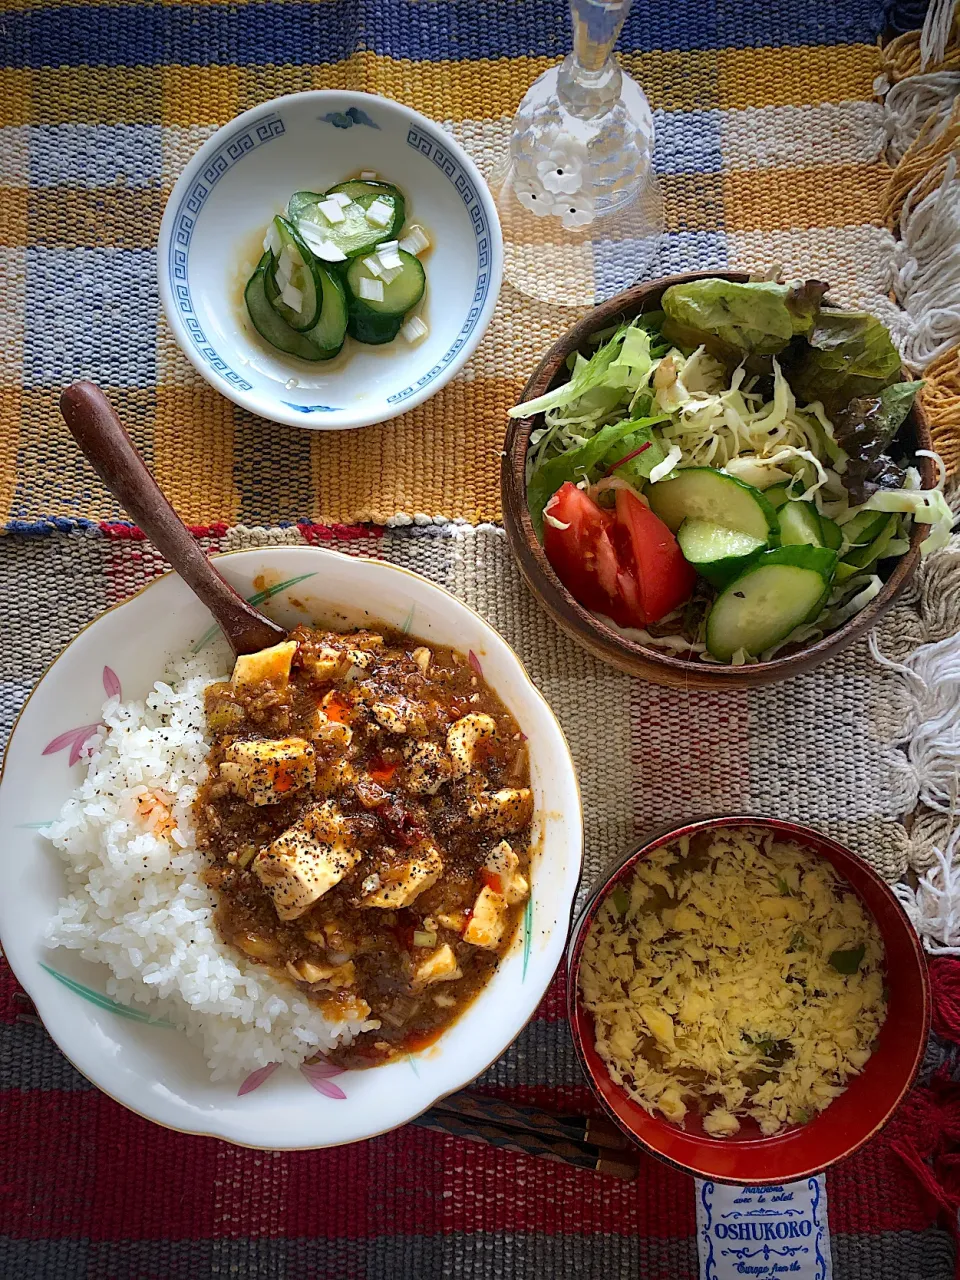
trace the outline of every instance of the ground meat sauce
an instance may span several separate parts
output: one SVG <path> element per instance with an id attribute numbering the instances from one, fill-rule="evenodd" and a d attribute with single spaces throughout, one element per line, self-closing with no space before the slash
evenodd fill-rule
<path id="1" fill-rule="evenodd" d="M 331 1018 L 371 1018 L 380 1024 L 329 1056 L 343 1067 L 373 1066 L 430 1043 L 475 998 L 509 946 L 529 893 L 529 845 L 532 810 L 527 749 L 519 727 L 472 663 L 454 650 L 385 631 L 343 634 L 298 627 L 284 644 L 238 661 L 232 680 L 206 689 L 209 775 L 194 805 L 200 845 L 210 859 L 206 878 L 218 891 L 217 925 L 224 940 L 297 987 Z"/>

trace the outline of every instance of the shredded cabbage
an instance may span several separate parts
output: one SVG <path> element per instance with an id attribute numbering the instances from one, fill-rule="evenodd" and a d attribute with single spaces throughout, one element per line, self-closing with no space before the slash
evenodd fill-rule
<path id="1" fill-rule="evenodd" d="M 930 525 L 930 532 L 921 544 L 921 554 L 925 556 L 948 545 L 954 522 L 954 517 L 941 488 L 927 490 L 902 488 L 898 489 L 881 489 L 874 493 L 860 509 L 887 512 L 900 512 L 910 515 L 915 523 Z"/>
<path id="2" fill-rule="evenodd" d="M 587 359 L 577 352 L 569 380 L 534 400 L 524 402 L 508 410 L 510 417 L 531 417 L 542 413 L 545 425 L 531 432 L 526 464 L 527 481 L 542 462 L 553 456 L 581 446 L 602 428 L 632 416 L 646 416 L 638 402 L 655 364 L 649 331 L 641 325 L 641 318 L 628 325 L 623 325 Z M 658 355 L 665 349 L 661 344 Z"/>
<path id="3" fill-rule="evenodd" d="M 654 467 L 650 472 L 649 479 L 651 483 L 656 483 L 669 477 L 683 457 L 681 447 L 675 444 L 670 449 L 665 459 Z"/>

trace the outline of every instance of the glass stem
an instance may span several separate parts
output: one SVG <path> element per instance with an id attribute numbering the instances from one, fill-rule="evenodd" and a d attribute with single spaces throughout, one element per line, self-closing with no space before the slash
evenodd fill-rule
<path id="1" fill-rule="evenodd" d="M 606 113 L 620 98 L 622 76 L 618 65 L 611 55 L 633 0 L 569 0 L 573 27 L 573 51 L 564 61 L 558 73 L 557 92 L 562 106 L 573 115 L 583 119 L 590 119 Z"/>

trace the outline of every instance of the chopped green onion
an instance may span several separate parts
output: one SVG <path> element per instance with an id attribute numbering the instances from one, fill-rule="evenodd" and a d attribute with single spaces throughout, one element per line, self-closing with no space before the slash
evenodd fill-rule
<path id="1" fill-rule="evenodd" d="M 618 914 L 622 917 L 626 916 L 629 906 L 630 901 L 628 893 L 622 886 L 616 886 L 613 890 L 611 896 L 614 907 Z"/>
<path id="2" fill-rule="evenodd" d="M 416 930 L 413 935 L 413 946 L 418 947 L 428 948 L 434 946 L 437 941 L 437 931 Z"/>
<path id="3" fill-rule="evenodd" d="M 258 851 L 256 846 L 252 844 L 243 845 L 237 857 L 237 864 L 242 868 L 246 868 L 256 855 Z"/>
<path id="4" fill-rule="evenodd" d="M 791 888 L 783 878 L 778 876 L 776 879 L 776 883 L 781 896 L 791 896 Z"/>
<path id="5" fill-rule="evenodd" d="M 857 973 L 864 958 L 866 945 L 861 943 L 858 947 L 846 950 L 836 950 L 829 956 L 829 962 L 834 969 L 842 974 L 849 975 Z"/>

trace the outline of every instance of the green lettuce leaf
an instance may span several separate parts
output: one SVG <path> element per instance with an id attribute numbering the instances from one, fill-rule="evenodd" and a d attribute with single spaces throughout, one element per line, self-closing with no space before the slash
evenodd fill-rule
<path id="1" fill-rule="evenodd" d="M 887 329 L 879 319 L 865 312 L 822 309 L 806 345 L 798 345 L 792 352 L 786 370 L 789 382 L 799 403 L 806 404 L 819 400 L 834 413 L 854 399 L 878 395 L 885 388 L 900 380 L 901 359 Z"/>
<path id="2" fill-rule="evenodd" d="M 575 406 L 578 416 L 608 413 L 624 395 L 637 388 L 652 368 L 651 335 L 641 318 L 632 323 L 622 326 L 587 359 L 577 352 L 568 380 L 533 400 L 523 402 L 508 410 L 509 416 L 527 418 L 553 410 L 567 410 Z"/>
<path id="3" fill-rule="evenodd" d="M 721 358 L 742 358 L 744 354 L 769 355 L 780 353 L 797 335 L 806 335 L 812 332 L 827 285 L 814 281 L 789 286 L 767 281 L 737 283 L 715 278 L 711 278 L 673 286 L 664 293 L 661 304 L 666 316 L 663 326 L 664 336 L 682 346 L 702 345 Z"/>
<path id="4" fill-rule="evenodd" d="M 650 430 L 653 425 L 666 419 L 666 414 L 654 418 L 630 419 L 604 427 L 583 444 L 551 458 L 540 465 L 530 478 L 527 488 L 528 506 L 537 536 L 542 540 L 544 508 L 552 495 L 567 481 L 578 482 L 586 476 L 590 480 L 597 479 L 602 471 L 643 444 L 650 443 L 649 447 L 628 465 L 638 464 L 647 459 L 645 475 L 665 456 Z M 639 465 L 632 475 L 645 474 Z"/>

